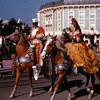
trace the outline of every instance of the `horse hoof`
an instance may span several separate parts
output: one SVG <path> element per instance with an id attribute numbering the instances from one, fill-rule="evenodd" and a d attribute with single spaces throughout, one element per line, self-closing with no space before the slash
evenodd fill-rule
<path id="1" fill-rule="evenodd" d="M 88 99 L 91 99 L 92 98 L 94 94 L 94 90 L 91 90 L 88 96 Z"/>
<path id="2" fill-rule="evenodd" d="M 31 94 L 30 93 L 29 97 L 33 97 L 35 95 Z"/>
<path id="3" fill-rule="evenodd" d="M 52 94 L 54 92 L 51 90 L 49 90 L 48 93 Z"/>
<path id="4" fill-rule="evenodd" d="M 91 99 L 93 96 L 94 95 L 90 93 L 88 96 L 88 99 Z"/>
<path id="5" fill-rule="evenodd" d="M 72 100 L 72 98 L 68 98 L 65 100 Z"/>
<path id="6" fill-rule="evenodd" d="M 53 92 L 52 91 L 48 91 L 48 93 L 52 95 Z"/>
<path id="7" fill-rule="evenodd" d="M 52 94 L 53 92 L 53 88 L 51 87 L 48 92 L 48 93 Z"/>
<path id="8" fill-rule="evenodd" d="M 88 97 L 88 99 L 91 99 L 93 95 L 91 94 L 89 94 Z"/>
<path id="9" fill-rule="evenodd" d="M 30 92 L 30 93 L 29 97 L 33 97 L 33 92 Z"/>
<path id="10" fill-rule="evenodd" d="M 72 93 L 69 93 L 68 96 L 67 100 L 72 100 L 72 99 L 71 96 L 72 98 Z"/>
<path id="11" fill-rule="evenodd" d="M 53 96 L 52 98 L 51 96 L 50 100 L 54 100 Z"/>
<path id="12" fill-rule="evenodd" d="M 10 98 L 14 98 L 14 96 L 16 95 L 12 94 L 8 97 Z"/>

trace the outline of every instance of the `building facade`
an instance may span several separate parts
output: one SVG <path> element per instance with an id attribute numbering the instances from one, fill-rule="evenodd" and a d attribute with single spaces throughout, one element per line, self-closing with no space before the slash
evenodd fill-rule
<path id="1" fill-rule="evenodd" d="M 62 29 L 64 29 L 70 26 L 71 22 L 71 20 L 74 16 L 78 22 L 82 30 L 82 33 L 87 35 L 88 34 L 92 34 L 88 32 L 90 32 L 90 29 L 94 29 L 95 34 L 99 36 L 96 36 L 95 39 L 97 40 L 94 40 L 95 42 L 98 41 L 100 45 L 100 24 L 99 26 L 100 20 L 100 0 L 59 0 L 61 1 L 54 2 L 50 2 L 43 5 L 41 5 L 40 10 L 39 8 L 38 15 L 39 25 L 44 27 L 46 35 L 50 34 L 52 35 L 56 35 L 54 34 L 60 35 L 62 33 Z M 88 44 L 89 43 L 89 39 L 85 37 L 84 36 L 84 40 L 88 40 Z"/>

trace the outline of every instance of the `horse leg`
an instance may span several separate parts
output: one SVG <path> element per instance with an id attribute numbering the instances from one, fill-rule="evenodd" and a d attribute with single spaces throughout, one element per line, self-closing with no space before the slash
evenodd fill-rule
<path id="1" fill-rule="evenodd" d="M 16 58 L 16 54 L 13 54 L 11 55 L 12 59 L 12 75 L 15 75 L 16 65 L 16 60 L 15 62 Z"/>
<path id="2" fill-rule="evenodd" d="M 52 79 L 51 86 L 48 92 L 51 93 L 52 93 L 53 89 L 54 89 L 54 85 L 56 78 L 56 76 L 52 76 Z"/>
<path id="3" fill-rule="evenodd" d="M 54 89 L 53 95 L 52 95 L 50 100 L 54 100 L 54 98 L 57 92 L 62 80 L 64 77 L 66 73 L 63 72 L 59 73 L 58 71 L 59 76 L 57 82 L 57 83 Z"/>
<path id="4" fill-rule="evenodd" d="M 32 82 L 32 78 L 31 69 L 29 69 L 28 71 L 27 69 L 28 76 L 30 87 L 30 92 L 29 97 L 32 97 L 33 95 L 33 89 Z"/>
<path id="5" fill-rule="evenodd" d="M 88 93 L 90 92 L 90 87 L 89 89 L 88 85 L 90 78 L 90 74 L 85 72 L 85 71 L 82 70 L 82 68 L 79 68 L 80 72 L 86 77 L 86 82 L 85 87 Z"/>
<path id="6" fill-rule="evenodd" d="M 90 87 L 89 89 L 88 85 L 90 78 L 90 74 L 86 73 L 85 75 L 87 80 L 86 81 L 85 87 L 88 93 L 90 92 Z"/>
<path id="7" fill-rule="evenodd" d="M 12 98 L 16 95 L 15 94 L 17 87 L 20 77 L 21 73 L 20 74 L 20 69 L 17 68 L 16 71 L 16 78 L 13 90 L 10 96 L 10 98 Z"/>
<path id="8" fill-rule="evenodd" d="M 89 75 L 91 76 L 91 81 L 92 85 L 88 98 L 91 99 L 94 93 L 95 80 L 95 78 L 94 74 Z"/>
<path id="9" fill-rule="evenodd" d="M 68 91 L 68 96 L 67 100 L 71 100 L 72 93 L 70 89 L 70 86 L 68 82 L 66 77 L 64 77 L 64 84 L 66 84 L 66 88 Z"/>

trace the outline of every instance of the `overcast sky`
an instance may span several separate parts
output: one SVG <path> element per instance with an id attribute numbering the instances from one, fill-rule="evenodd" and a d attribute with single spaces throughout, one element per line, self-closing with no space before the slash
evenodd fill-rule
<path id="1" fill-rule="evenodd" d="M 42 5 L 49 2 L 54 1 L 60 1 L 58 0 L 0 0 L 0 18 L 4 19 L 2 20 L 7 20 L 5 19 L 9 20 L 11 18 L 15 18 L 17 21 L 20 17 L 21 18 L 23 22 L 28 23 L 30 25 L 31 23 L 31 19 L 37 17 L 37 13 L 41 5 Z"/>

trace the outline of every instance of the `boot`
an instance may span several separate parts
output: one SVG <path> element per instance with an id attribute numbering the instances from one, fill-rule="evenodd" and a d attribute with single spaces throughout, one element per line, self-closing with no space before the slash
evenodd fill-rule
<path id="1" fill-rule="evenodd" d="M 35 80 L 39 80 L 38 79 L 41 69 L 39 65 L 34 65 L 36 66 L 32 66 L 33 70 L 33 75 Z"/>

